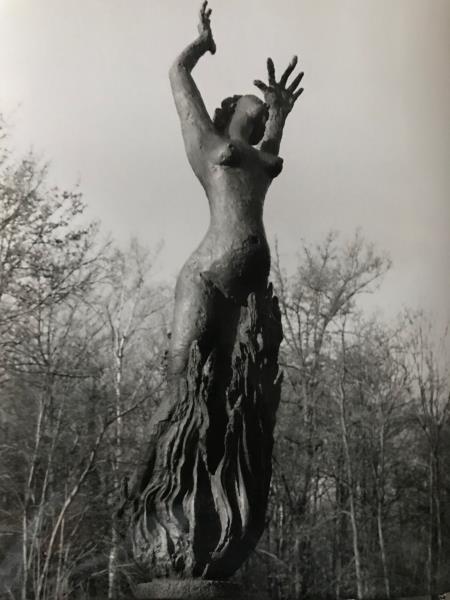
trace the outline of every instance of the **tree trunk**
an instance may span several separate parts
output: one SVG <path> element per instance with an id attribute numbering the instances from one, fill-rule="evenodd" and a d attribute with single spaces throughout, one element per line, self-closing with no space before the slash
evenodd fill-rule
<path id="1" fill-rule="evenodd" d="M 355 569 L 355 573 L 357 593 L 358 600 L 362 600 L 364 595 L 364 591 L 362 572 L 360 551 L 359 550 L 358 527 L 357 522 L 355 500 L 353 472 L 349 446 L 348 433 L 345 410 L 345 393 L 342 383 L 339 401 L 341 431 L 348 482 L 349 492 L 349 500 L 350 518 L 352 534 L 352 541 Z"/>
<path id="2" fill-rule="evenodd" d="M 440 509 L 440 501 L 439 497 L 436 449 L 431 445 L 429 456 L 429 525 L 428 548 L 428 570 L 428 590 L 430 597 L 434 600 L 438 598 L 438 581 L 440 562 L 440 538 L 441 534 L 440 527 L 440 516 L 438 512 Z"/>
<path id="3" fill-rule="evenodd" d="M 383 521 L 383 502 L 385 491 L 385 424 L 383 420 L 380 427 L 379 441 L 380 443 L 380 471 L 379 473 L 375 467 L 375 480 L 377 500 L 377 524 L 378 540 L 383 572 L 383 578 L 385 594 L 388 600 L 390 597 L 390 584 L 388 570 L 384 536 Z"/>
<path id="4" fill-rule="evenodd" d="M 343 518 L 344 495 L 343 484 L 341 480 L 341 472 L 342 466 L 341 457 L 339 457 L 337 464 L 337 475 L 335 483 L 335 516 L 334 523 L 335 529 L 334 533 L 333 564 L 333 569 L 335 581 L 334 591 L 336 600 L 340 600 L 341 594 L 342 564 L 342 548 L 344 541 L 344 527 Z"/>
<path id="5" fill-rule="evenodd" d="M 390 583 L 388 573 L 385 546 L 383 526 L 382 517 L 382 503 L 380 499 L 378 499 L 377 504 L 377 525 L 379 546 L 383 572 L 383 578 L 386 597 L 388 600 L 390 597 Z"/>
<path id="6" fill-rule="evenodd" d="M 120 488 L 120 469 L 122 458 L 122 439 L 123 435 L 122 402 L 122 379 L 124 352 L 126 337 L 125 333 L 119 334 L 118 329 L 114 329 L 114 360 L 115 364 L 114 383 L 114 409 L 116 418 L 112 442 L 112 467 L 113 475 L 114 493 L 111 497 L 111 532 L 110 549 L 108 559 L 108 600 L 115 600 L 117 596 L 117 566 L 119 551 L 119 541 L 116 511 L 114 511 L 114 502 Z"/>
<path id="7" fill-rule="evenodd" d="M 114 518 L 112 518 L 111 533 L 110 548 L 108 558 L 108 600 L 115 600 L 116 596 L 117 580 L 117 571 L 118 549 L 118 536 L 116 524 Z"/>

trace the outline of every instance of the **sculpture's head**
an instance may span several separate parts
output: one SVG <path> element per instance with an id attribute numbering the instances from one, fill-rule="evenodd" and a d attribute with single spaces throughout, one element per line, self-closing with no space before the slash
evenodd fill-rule
<path id="1" fill-rule="evenodd" d="M 252 145 L 258 144 L 261 140 L 264 134 L 266 122 L 268 118 L 268 106 L 260 99 L 256 96 L 250 95 L 237 95 L 229 97 L 222 101 L 221 107 L 216 109 L 214 116 L 214 124 L 217 131 L 222 134 L 227 133 L 232 138 L 240 138 Z"/>

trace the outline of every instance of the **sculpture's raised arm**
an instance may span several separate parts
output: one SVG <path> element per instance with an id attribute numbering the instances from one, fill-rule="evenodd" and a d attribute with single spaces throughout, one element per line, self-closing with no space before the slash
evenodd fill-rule
<path id="1" fill-rule="evenodd" d="M 299 73 L 288 87 L 286 86 L 288 78 L 296 67 L 298 59 L 294 56 L 282 76 L 279 82 L 276 82 L 274 64 L 271 58 L 267 59 L 268 81 L 268 85 L 259 80 L 255 80 L 254 84 L 263 92 L 265 100 L 269 107 L 269 117 L 266 125 L 265 134 L 261 144 L 261 150 L 278 156 L 284 125 L 287 117 L 294 105 L 294 104 L 303 91 L 303 88 L 297 89 L 303 77 L 304 73 Z"/>
<path id="2" fill-rule="evenodd" d="M 214 128 L 199 91 L 192 77 L 191 72 L 201 57 L 208 51 L 214 54 L 216 49 L 211 30 L 210 20 L 211 10 L 207 8 L 206 0 L 200 10 L 200 19 L 198 27 L 199 35 L 192 43 L 187 46 L 174 62 L 168 73 L 177 110 L 181 123 L 183 136 L 188 157 L 191 163 L 198 154 L 199 148 L 201 148 L 206 137 L 214 133 Z"/>

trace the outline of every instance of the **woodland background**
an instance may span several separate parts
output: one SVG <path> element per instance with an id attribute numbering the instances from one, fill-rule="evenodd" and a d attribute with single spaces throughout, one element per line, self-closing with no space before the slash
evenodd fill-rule
<path id="1" fill-rule="evenodd" d="M 122 489 L 145 444 L 145 428 L 164 392 L 166 355 L 173 290 L 153 275 L 159 247 L 145 248 L 133 239 L 126 248 L 103 236 L 98 223 L 86 223 L 81 193 L 51 187 L 47 171 L 31 154 L 20 159 L 10 147 L 6 128 L 2 125 L 0 157 L 0 591 L 4 598 L 27 600 L 101 598 L 116 599 L 141 577 L 127 552 L 123 523 L 116 515 Z M 254 555 L 237 576 L 253 588 L 268 591 L 273 600 L 324 598 L 384 598 L 442 592 L 450 587 L 450 421 L 447 330 L 436 328 L 430 315 L 408 309 L 390 322 L 363 309 L 365 294 L 376 294 L 390 265 L 389 258 L 358 233 L 349 241 L 332 232 L 313 246 L 302 246 L 299 233 L 299 251 L 296 271 L 287 275 L 275 249 L 272 278 L 280 302 L 285 337 L 280 360 L 285 372 L 282 401 L 277 422 L 272 484 L 266 531 Z"/>

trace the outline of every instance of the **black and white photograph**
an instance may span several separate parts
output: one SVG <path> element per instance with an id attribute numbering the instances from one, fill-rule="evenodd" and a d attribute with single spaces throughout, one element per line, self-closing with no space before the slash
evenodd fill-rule
<path id="1" fill-rule="evenodd" d="M 450 0 L 0 0 L 0 600 L 450 600 Z"/>

